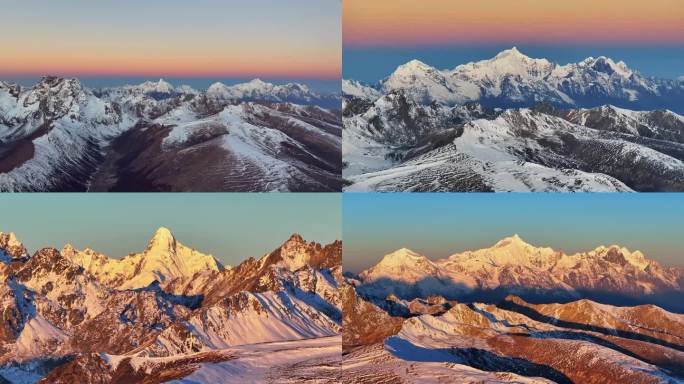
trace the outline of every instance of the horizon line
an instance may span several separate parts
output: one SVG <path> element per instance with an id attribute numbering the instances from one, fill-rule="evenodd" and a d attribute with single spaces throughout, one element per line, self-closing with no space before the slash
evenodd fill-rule
<path id="1" fill-rule="evenodd" d="M 209 79 L 213 78 L 222 79 L 263 79 L 288 80 L 336 81 L 342 79 L 342 72 L 338 75 L 328 75 L 320 76 L 316 75 L 276 74 L 234 74 L 224 73 L 220 74 L 216 73 L 199 74 L 167 73 L 84 73 L 62 72 L 0 72 L 0 78 L 5 77 L 36 77 L 40 78 L 47 77 L 76 78 L 140 78 L 161 79 L 165 78 L 174 79 Z"/>

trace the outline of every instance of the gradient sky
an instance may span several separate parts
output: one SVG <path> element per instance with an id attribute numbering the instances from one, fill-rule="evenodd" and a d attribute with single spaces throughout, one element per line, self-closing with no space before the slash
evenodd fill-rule
<path id="1" fill-rule="evenodd" d="M 461 63 L 493 57 L 500 50 L 516 46 L 530 56 L 547 58 L 561 64 L 578 61 L 590 56 L 606 55 L 625 62 L 646 75 L 673 78 L 684 75 L 684 2 L 677 0 L 584 0 L 562 1 L 532 0 L 491 0 L 478 2 L 462 0 L 431 0 L 427 3 L 410 0 L 346 0 L 343 5 L 344 77 L 373 82 L 386 76 L 399 65 L 415 57 L 440 68 L 452 68 Z"/>
<path id="2" fill-rule="evenodd" d="M 684 238 L 682 234 L 684 211 L 684 194 L 591 194 L 534 193 L 494 194 L 489 193 L 447 194 L 343 194 L 343 214 L 344 264 L 346 271 L 359 272 L 375 264 L 386 254 L 403 247 L 422 253 L 432 259 L 444 258 L 454 253 L 488 247 L 504 237 L 517 233 L 526 241 L 536 246 L 547 246 L 570 253 L 589 250 L 601 245 L 619 244 L 633 250 L 641 250 L 647 257 L 668 265 L 684 266 Z"/>
<path id="3" fill-rule="evenodd" d="M 273 250 L 289 238 L 292 233 L 298 232 L 307 240 L 326 244 L 341 238 L 341 197 L 337 194 L 236 194 L 202 194 L 198 193 L 162 194 L 135 194 L 121 193 L 99 194 L 3 194 L 0 198 L 0 232 L 14 232 L 31 253 L 45 246 L 60 248 L 69 242 L 79 249 L 90 247 L 111 257 L 119 257 L 143 250 L 158 227 L 163 226 L 170 228 L 178 241 L 202 252 L 212 254 L 224 264 L 234 265 L 251 256 L 258 257 Z"/>
<path id="4" fill-rule="evenodd" d="M 322 79 L 340 78 L 341 69 L 341 0 L 193 0 L 98 1 L 86 0 L 23 0 L 3 3 L 0 33 L 3 38 L 0 76 L 57 75 L 85 76 L 214 77 L 230 78 L 243 77 Z"/>

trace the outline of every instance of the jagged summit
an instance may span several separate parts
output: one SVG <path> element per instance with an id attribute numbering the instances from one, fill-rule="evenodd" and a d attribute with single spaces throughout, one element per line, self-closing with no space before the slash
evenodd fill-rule
<path id="1" fill-rule="evenodd" d="M 176 240 L 172 233 L 170 229 L 162 226 L 155 232 L 153 236 L 148 243 L 147 250 L 157 249 L 168 250 L 175 250 L 176 246 Z"/>
<path id="2" fill-rule="evenodd" d="M 319 243 L 315 242 L 307 242 L 299 233 L 294 233 L 278 248 L 264 257 L 263 260 L 267 260 L 273 262 L 290 270 L 295 271 L 303 267 L 307 266 L 315 268 L 325 267 L 332 268 L 341 264 L 341 243 L 336 242 L 323 246 Z"/>
<path id="3" fill-rule="evenodd" d="M 605 56 L 599 56 L 599 58 L 589 57 L 579 63 L 580 66 L 589 67 L 595 70 L 595 71 L 605 73 L 609 75 L 616 73 L 623 77 L 627 78 L 631 76 L 634 72 L 630 69 L 624 61 L 620 61 L 616 62 L 612 59 Z"/>
<path id="4" fill-rule="evenodd" d="M 18 240 L 14 232 L 5 233 L 0 231 L 0 253 L 4 252 L 9 256 L 14 259 L 20 258 L 28 256 L 28 253 L 22 242 Z"/>
<path id="5" fill-rule="evenodd" d="M 288 239 L 286 242 L 287 243 L 293 242 L 300 243 L 305 242 L 304 238 L 298 233 L 293 233 Z"/>

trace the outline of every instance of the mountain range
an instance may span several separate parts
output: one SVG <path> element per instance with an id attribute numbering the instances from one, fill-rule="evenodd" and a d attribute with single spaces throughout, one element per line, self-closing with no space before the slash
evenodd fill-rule
<path id="1" fill-rule="evenodd" d="M 684 314 L 681 299 L 684 295 L 684 269 L 663 266 L 640 253 L 618 246 L 601 246 L 589 251 L 569 254 L 546 247 L 534 247 L 515 235 L 497 241 L 492 247 L 459 253 L 436 261 L 405 248 L 386 255 L 375 265 L 357 275 L 346 272 L 342 290 L 343 314 L 343 376 L 353 378 L 350 383 L 398 382 L 487 383 L 678 383 L 684 381 Z"/>
<path id="2" fill-rule="evenodd" d="M 276 249 L 257 259 L 250 258 L 235 266 L 224 266 L 211 255 L 204 254 L 177 241 L 168 228 L 159 228 L 142 252 L 115 259 L 90 249 L 78 250 L 67 244 L 62 249 L 44 248 L 30 255 L 14 234 L 0 234 L 0 270 L 2 297 L 2 326 L 0 330 L 0 383 L 157 383 L 173 381 L 179 383 L 213 382 L 231 371 L 229 382 L 266 381 L 268 377 L 281 376 L 281 382 L 296 382 L 303 374 L 337 380 L 337 371 L 329 368 L 340 365 L 341 299 L 341 241 L 325 245 L 306 241 L 296 233 Z"/>
<path id="3" fill-rule="evenodd" d="M 347 191 L 684 191 L 683 113 L 684 81 L 648 78 L 624 64 L 605 57 L 589 58 L 578 63 L 559 65 L 544 59 L 532 59 L 514 48 L 501 52 L 492 59 L 460 65 L 452 70 L 439 70 L 416 60 L 400 65 L 395 72 L 375 85 L 367 85 L 351 79 L 343 80 L 343 176 Z"/>
<path id="4" fill-rule="evenodd" d="M 684 312 L 684 307 L 680 299 L 684 291 L 684 269 L 676 267 L 667 267 L 647 258 L 639 251 L 633 251 L 617 245 L 600 246 L 592 250 L 570 254 L 548 247 L 537 247 L 526 242 L 516 234 L 499 241 L 487 248 L 457 253 L 443 259 L 434 260 L 405 248 L 397 250 L 385 256 L 375 265 L 359 274 L 358 278 L 361 283 L 357 288 L 364 296 L 385 299 L 388 295 L 407 300 L 437 295 L 456 300 L 499 301 L 510 293 L 532 301 L 558 302 L 588 298 L 612 304 L 656 304 L 677 312 Z"/>
<path id="5" fill-rule="evenodd" d="M 299 83 L 276 85 L 257 80 L 231 86 L 216 82 L 203 92 L 187 86 L 175 87 L 164 80 L 114 88 L 88 89 L 76 79 L 45 77 L 30 88 L 0 81 L 0 191 L 336 191 L 340 189 L 341 116 L 339 112 L 340 96 L 320 94 Z"/>

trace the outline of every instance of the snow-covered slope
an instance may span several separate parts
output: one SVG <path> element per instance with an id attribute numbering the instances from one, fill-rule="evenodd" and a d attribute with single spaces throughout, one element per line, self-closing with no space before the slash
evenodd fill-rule
<path id="1" fill-rule="evenodd" d="M 394 327 L 391 316 L 371 304 L 358 299 L 351 313 L 367 313 L 367 316 L 344 316 L 352 324 L 344 326 L 346 340 L 355 341 L 344 345 L 349 347 L 343 361 L 343 376 L 356 378 L 355 383 L 387 382 L 492 383 L 591 383 L 623 381 L 633 383 L 679 383 L 683 377 L 684 347 L 681 332 L 684 315 L 671 313 L 653 305 L 630 307 L 616 307 L 587 300 L 580 300 L 562 304 L 530 304 L 510 294 L 496 304 L 455 303 L 444 313 L 413 316 L 401 320 L 399 328 L 379 339 L 367 320 L 379 319 L 389 329 Z M 502 262 L 519 265 L 530 264 L 520 258 L 521 254 L 534 253 L 533 264 L 546 264 L 559 257 L 546 248 L 532 248 L 514 235 L 497 243 L 494 247 L 458 256 L 459 258 L 495 264 Z M 630 258 L 637 264 L 644 262 L 636 252 Z"/>
<path id="2" fill-rule="evenodd" d="M 510 109 L 488 119 L 475 119 L 441 132 L 441 136 L 435 134 L 408 148 L 386 144 L 368 134 L 374 130 L 372 121 L 361 115 L 346 119 L 343 149 L 344 157 L 350 162 L 343 172 L 350 185 L 345 189 L 351 191 L 625 191 L 684 191 L 684 146 L 677 142 L 658 140 L 622 133 L 620 128 L 599 127 L 589 128 L 538 110 Z M 369 159 L 369 149 L 374 147 L 380 162 Z M 429 124 L 420 121 L 419 126 L 425 129 Z M 391 122 L 391 127 L 398 129 L 402 126 Z M 652 128 L 656 130 L 671 132 L 665 128 Z M 404 135 L 407 141 L 412 137 Z"/>
<path id="3" fill-rule="evenodd" d="M 133 125 L 133 121 L 113 104 L 97 97 L 89 90 L 83 87 L 78 80 L 46 77 L 31 88 L 10 88 L 0 87 L 0 168 L 0 190 L 49 190 L 56 189 L 71 190 L 85 187 L 86 181 L 83 175 L 92 172 L 95 164 L 100 158 L 108 140 L 122 133 Z"/>
<path id="4" fill-rule="evenodd" d="M 425 315 L 407 320 L 398 334 L 385 340 L 384 349 L 398 359 L 410 361 L 422 361 L 423 356 L 432 356 L 431 361 L 454 362 L 489 371 L 507 371 L 528 376 L 538 376 L 557 382 L 611 382 L 617 379 L 635 383 L 675 383 L 682 374 L 681 363 L 684 358 L 681 345 L 667 342 L 666 334 L 681 326 L 682 315 L 667 314 L 673 321 L 669 324 L 672 328 L 659 326 L 660 336 L 653 339 L 647 325 L 631 320 L 624 321 L 610 315 L 624 311 L 613 307 L 584 302 L 556 305 L 555 317 L 536 316 L 534 312 L 527 311 L 528 305 L 516 297 L 509 297 L 499 306 L 479 304 L 458 304 L 442 316 Z M 592 316 L 609 316 L 618 323 L 605 323 Z M 589 317 L 589 322 L 572 322 L 583 316 Z M 536 306 L 535 311 L 548 312 L 543 306 Z M 644 308 L 636 307 L 628 311 L 637 313 Z M 622 332 L 623 327 L 634 331 Z M 657 317 L 649 320 L 658 322 Z"/>
<path id="5" fill-rule="evenodd" d="M 139 353 L 143 356 L 168 356 L 209 350 L 222 349 L 240 345 L 268 342 L 294 340 L 333 336 L 339 333 L 340 325 L 321 312 L 287 291 L 257 293 L 241 292 L 233 296 L 227 297 L 220 302 L 197 312 L 183 322 L 166 329 L 156 339 L 153 343 Z"/>

